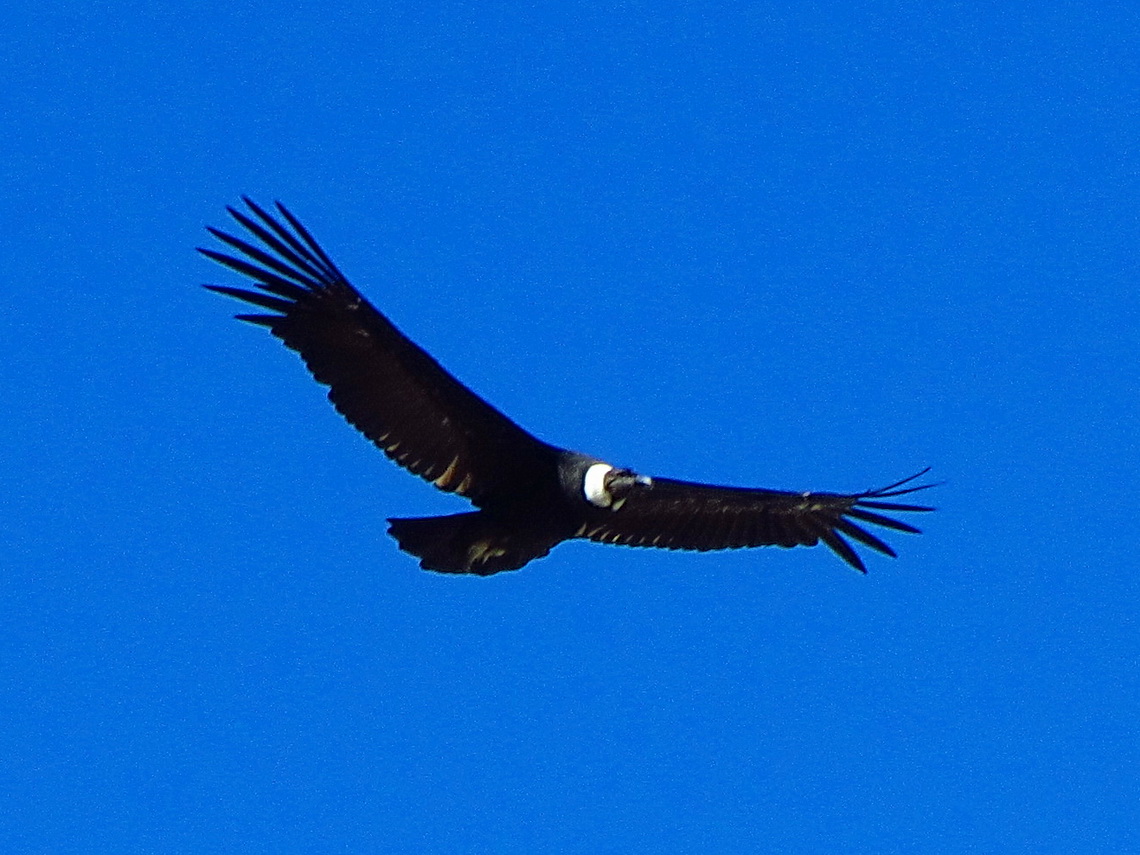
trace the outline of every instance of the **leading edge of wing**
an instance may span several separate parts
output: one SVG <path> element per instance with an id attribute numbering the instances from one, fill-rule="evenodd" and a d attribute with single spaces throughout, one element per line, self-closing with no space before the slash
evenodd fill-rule
<path id="1" fill-rule="evenodd" d="M 429 354 L 404 335 L 350 283 L 299 220 L 279 201 L 275 206 L 283 222 L 244 196 L 243 200 L 256 219 L 228 206 L 227 211 L 258 243 L 210 227 L 208 231 L 234 253 L 198 248 L 204 256 L 250 279 L 258 290 L 206 284 L 206 288 L 268 311 L 236 315 L 238 319 L 267 327 L 290 348 L 298 352 L 317 381 L 329 386 L 328 397 L 340 413 L 393 460 L 443 490 L 459 493 L 477 503 L 530 458 L 550 448 L 457 380 Z"/>

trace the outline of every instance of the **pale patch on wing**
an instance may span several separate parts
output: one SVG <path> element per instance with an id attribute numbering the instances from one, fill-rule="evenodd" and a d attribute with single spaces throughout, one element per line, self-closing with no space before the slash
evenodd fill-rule
<path id="1" fill-rule="evenodd" d="M 451 489 L 455 484 L 455 477 L 458 471 L 459 459 L 457 455 L 452 460 L 444 472 L 432 482 L 438 487 L 445 490 Z"/>

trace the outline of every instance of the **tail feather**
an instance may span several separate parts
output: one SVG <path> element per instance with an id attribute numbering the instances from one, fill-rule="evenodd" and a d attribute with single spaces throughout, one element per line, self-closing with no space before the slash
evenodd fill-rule
<path id="1" fill-rule="evenodd" d="M 518 529 L 504 524 L 482 511 L 445 516 L 418 518 L 389 518 L 389 534 L 397 540 L 400 549 L 420 558 L 420 565 L 423 569 L 447 573 L 467 573 L 485 576 L 503 571 L 519 569 L 530 561 L 545 556 L 562 538 Z"/>

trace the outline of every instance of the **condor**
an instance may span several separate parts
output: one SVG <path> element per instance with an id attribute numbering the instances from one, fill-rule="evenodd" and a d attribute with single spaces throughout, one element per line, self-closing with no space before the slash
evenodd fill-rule
<path id="1" fill-rule="evenodd" d="M 581 538 L 612 544 L 701 551 L 773 545 L 788 547 L 824 544 L 849 565 L 864 573 L 865 565 L 846 537 L 893 558 L 895 551 L 861 523 L 914 534 L 917 528 L 880 513 L 926 512 L 931 507 L 888 501 L 935 485 L 912 483 L 928 470 L 879 489 L 850 494 L 722 487 L 647 476 L 542 442 L 458 381 L 425 351 L 405 336 L 354 288 L 300 222 L 278 202 L 278 218 L 245 198 L 252 216 L 229 207 L 229 212 L 256 244 L 210 227 L 209 232 L 238 254 L 199 249 L 205 256 L 253 280 L 259 291 L 211 284 L 208 289 L 242 300 L 266 311 L 235 317 L 266 328 L 301 357 L 317 381 L 329 387 L 328 397 L 337 410 L 392 460 L 441 489 L 465 497 L 478 510 L 448 516 L 389 519 L 391 536 L 427 570 L 484 575 L 521 568 L 566 539 Z"/>

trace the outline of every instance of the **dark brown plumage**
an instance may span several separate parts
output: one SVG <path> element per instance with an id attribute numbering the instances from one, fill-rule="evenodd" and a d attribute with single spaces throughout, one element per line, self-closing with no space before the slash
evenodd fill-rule
<path id="1" fill-rule="evenodd" d="M 228 212 L 261 246 L 211 228 L 210 233 L 238 254 L 199 249 L 205 256 L 253 280 L 258 291 L 212 284 L 205 287 L 266 310 L 236 317 L 263 326 L 299 354 L 338 411 L 395 462 L 441 489 L 468 498 L 478 511 L 442 517 L 390 519 L 390 531 L 402 549 L 420 558 L 424 569 L 484 575 L 519 568 L 567 538 L 586 538 L 605 543 L 703 551 L 768 545 L 811 546 L 823 541 L 845 562 L 865 573 L 864 563 L 845 537 L 892 557 L 894 550 L 858 523 L 916 534 L 918 529 L 877 512 L 926 512 L 930 507 L 884 501 L 929 488 L 931 484 L 906 486 L 928 470 L 881 489 L 856 494 L 806 493 L 713 486 L 645 476 L 540 441 L 458 381 L 357 292 L 304 227 L 282 204 L 276 207 L 284 223 L 245 198 L 253 218 L 231 207 Z"/>

